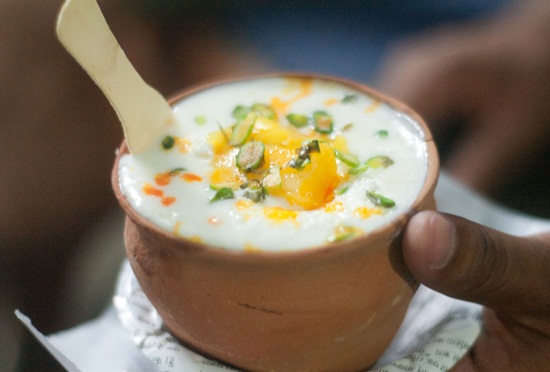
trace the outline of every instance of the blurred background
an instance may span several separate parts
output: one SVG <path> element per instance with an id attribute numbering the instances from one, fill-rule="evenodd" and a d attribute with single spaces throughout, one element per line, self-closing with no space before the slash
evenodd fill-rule
<path id="1" fill-rule="evenodd" d="M 219 78 L 284 70 L 315 72 L 344 77 L 368 84 L 408 103 L 424 117 L 433 130 L 445 168 L 461 182 L 496 201 L 518 211 L 545 218 L 550 218 L 550 104 L 550 51 L 549 2 L 542 0 L 519 1 L 493 0 L 299 1 L 99 0 L 100 6 L 125 52 L 145 80 L 167 97 L 187 86 Z M 54 32 L 57 13 L 63 1 L 3 0 L 0 4 L 0 289 L 0 365 L 4 371 L 57 370 L 56 365 L 18 322 L 12 312 L 17 308 L 30 317 L 37 328 L 46 334 L 68 328 L 98 316 L 109 304 L 123 253 L 123 218 L 110 187 L 110 170 L 122 135 L 116 115 L 98 88 L 58 42 Z"/>

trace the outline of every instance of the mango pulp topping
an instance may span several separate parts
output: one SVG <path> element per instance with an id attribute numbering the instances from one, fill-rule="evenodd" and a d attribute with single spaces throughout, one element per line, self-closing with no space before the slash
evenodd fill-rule
<path id="1" fill-rule="evenodd" d="M 286 126 L 278 121 L 259 116 L 256 121 L 249 141 L 261 141 L 265 146 L 264 160 L 262 165 L 253 172 L 244 172 L 236 166 L 235 155 L 238 149 L 229 145 L 220 131 L 212 133 L 207 137 L 214 154 L 212 162 L 213 170 L 210 175 L 211 184 L 237 188 L 243 183 L 253 179 L 260 179 L 267 173 L 269 169 L 276 165 L 280 166 L 281 186 L 268 190 L 271 196 L 284 198 L 292 205 L 297 205 L 304 209 L 309 210 L 320 208 L 333 200 L 335 189 L 348 178 L 345 174 L 339 174 L 334 150 L 347 151 L 346 140 L 341 136 L 328 137 L 312 130 L 308 133 L 300 132 L 290 126 Z M 319 140 L 319 152 L 310 152 L 310 162 L 301 168 L 293 168 L 287 164 L 297 156 L 297 151 L 304 143 L 313 140 Z"/>

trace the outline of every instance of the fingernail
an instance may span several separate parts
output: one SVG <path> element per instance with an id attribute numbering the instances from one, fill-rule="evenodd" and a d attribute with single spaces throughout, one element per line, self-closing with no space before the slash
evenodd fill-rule
<path id="1" fill-rule="evenodd" d="M 429 246 L 430 254 L 428 258 L 429 266 L 434 269 L 440 269 L 446 266 L 452 257 L 455 250 L 456 240 L 456 230 L 454 225 L 449 221 L 438 213 L 433 213 L 429 223 L 430 226 L 431 236 L 429 240 Z"/>

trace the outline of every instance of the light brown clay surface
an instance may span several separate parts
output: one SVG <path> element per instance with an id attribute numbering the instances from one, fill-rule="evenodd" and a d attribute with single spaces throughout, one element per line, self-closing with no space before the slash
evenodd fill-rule
<path id="1" fill-rule="evenodd" d="M 355 371 L 368 368 L 378 359 L 399 328 L 416 287 L 414 281 L 410 280 L 400 258 L 398 240 L 400 231 L 412 214 L 421 210 L 435 208 L 433 193 L 437 182 L 439 167 L 437 152 L 430 134 L 421 118 L 402 104 L 358 84 L 332 79 L 349 85 L 381 100 L 406 113 L 418 122 L 426 140 L 429 161 L 426 182 L 410 210 L 381 228 L 354 239 L 312 249 L 280 252 L 251 252 L 227 250 L 209 246 L 174 236 L 141 217 L 130 205 L 120 190 L 118 178 L 118 159 L 128 149 L 123 145 L 115 163 L 112 180 L 117 198 L 128 216 L 125 234 L 127 256 L 139 283 L 171 332 L 187 346 L 205 355 L 247 370 L 270 371 Z M 183 98 L 188 92 L 174 98 L 172 102 Z"/>

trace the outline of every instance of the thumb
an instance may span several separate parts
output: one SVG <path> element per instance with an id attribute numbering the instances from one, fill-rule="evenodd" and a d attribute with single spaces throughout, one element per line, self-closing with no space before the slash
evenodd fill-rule
<path id="1" fill-rule="evenodd" d="M 418 281 L 435 290 L 449 296 L 481 304 L 493 309 L 518 314 L 540 314 L 546 316 L 550 305 L 550 238 L 544 241 L 542 237 L 515 237 L 479 225 L 459 217 L 426 210 L 414 216 L 406 227 L 403 243 L 403 256 L 408 268 Z"/>

